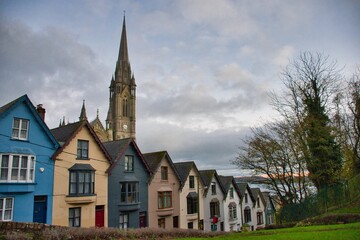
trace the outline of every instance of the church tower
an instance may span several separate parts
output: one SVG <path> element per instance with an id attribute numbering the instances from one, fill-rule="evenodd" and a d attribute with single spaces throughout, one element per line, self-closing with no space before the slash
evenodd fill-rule
<path id="1" fill-rule="evenodd" d="M 109 101 L 109 108 L 106 121 L 106 130 L 108 134 L 108 139 L 111 141 L 126 138 L 136 138 L 136 133 L 135 129 L 136 125 L 136 85 L 134 75 L 132 72 L 128 55 L 127 39 L 126 32 L 125 15 L 123 21 L 122 31 L 118 59 L 116 63 L 115 72 L 112 77 L 109 89 L 110 90 Z"/>

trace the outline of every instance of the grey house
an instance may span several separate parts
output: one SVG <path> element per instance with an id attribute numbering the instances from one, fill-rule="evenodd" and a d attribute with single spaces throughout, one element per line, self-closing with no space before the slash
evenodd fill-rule
<path id="1" fill-rule="evenodd" d="M 151 173 L 150 169 L 138 147 L 134 140 L 129 138 L 103 143 L 103 144 L 111 157 L 112 163 L 108 170 L 108 222 L 108 227 L 116 227 L 122 229 L 148 227 L 148 180 Z"/>

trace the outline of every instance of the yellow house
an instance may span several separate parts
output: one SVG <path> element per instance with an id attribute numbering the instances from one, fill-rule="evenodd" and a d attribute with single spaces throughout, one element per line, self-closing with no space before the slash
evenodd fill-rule
<path id="1" fill-rule="evenodd" d="M 51 131 L 61 146 L 55 153 L 53 157 L 55 161 L 54 177 L 53 202 L 52 224 L 61 226 L 84 227 L 108 227 L 108 208 L 107 204 L 108 200 L 108 176 L 106 171 L 110 165 L 110 157 L 103 146 L 96 134 L 86 119 L 82 119 L 81 121 L 56 128 Z"/>

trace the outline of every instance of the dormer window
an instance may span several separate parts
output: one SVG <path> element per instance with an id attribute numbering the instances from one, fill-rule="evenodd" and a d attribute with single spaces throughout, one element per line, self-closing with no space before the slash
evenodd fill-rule
<path id="1" fill-rule="evenodd" d="M 13 123 L 12 134 L 12 138 L 15 139 L 24 140 L 28 140 L 29 121 L 29 120 L 17 118 L 14 118 Z"/>
<path id="2" fill-rule="evenodd" d="M 216 184 L 217 183 L 213 182 L 211 184 L 211 191 L 212 195 L 216 195 Z"/>

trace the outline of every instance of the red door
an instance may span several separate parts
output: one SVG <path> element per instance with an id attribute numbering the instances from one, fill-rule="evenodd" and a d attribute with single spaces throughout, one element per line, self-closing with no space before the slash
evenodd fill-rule
<path id="1" fill-rule="evenodd" d="M 96 206 L 96 211 L 95 222 L 95 226 L 98 227 L 104 227 L 104 215 L 105 217 L 104 211 L 104 207 L 103 205 L 101 206 Z"/>
<path id="2" fill-rule="evenodd" d="M 139 226 L 140 228 L 144 228 L 147 227 L 146 214 L 146 212 L 140 212 L 139 215 Z"/>

